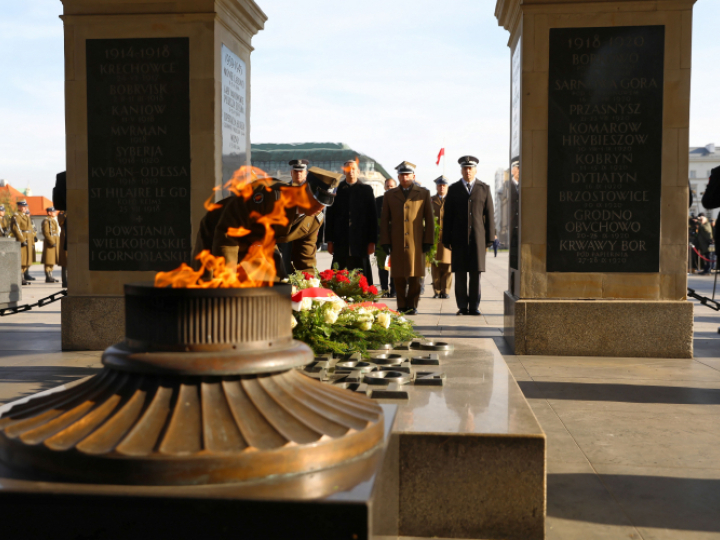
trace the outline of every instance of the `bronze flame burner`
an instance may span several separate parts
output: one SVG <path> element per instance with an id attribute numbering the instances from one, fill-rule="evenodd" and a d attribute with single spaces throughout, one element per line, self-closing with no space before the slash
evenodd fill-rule
<path id="1" fill-rule="evenodd" d="M 208 484 L 247 481 L 274 475 L 298 474 L 331 467 L 369 452 L 383 441 L 383 410 L 369 398 L 315 381 L 295 369 L 314 361 L 310 347 L 292 339 L 290 285 L 245 289 L 161 289 L 145 284 L 126 285 L 126 340 L 107 349 L 101 357 L 105 367 L 99 374 L 71 388 L 35 398 L 11 408 L 0 419 L 0 459 L 12 467 L 76 481 L 102 483 L 148 485 Z"/>

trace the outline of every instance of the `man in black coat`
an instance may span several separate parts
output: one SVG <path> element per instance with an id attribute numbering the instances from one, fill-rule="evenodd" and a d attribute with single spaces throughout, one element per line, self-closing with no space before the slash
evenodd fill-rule
<path id="1" fill-rule="evenodd" d="M 380 280 L 381 290 L 386 291 L 383 296 L 388 298 L 392 298 L 396 297 L 394 282 L 389 271 L 385 269 L 385 262 L 388 255 L 379 245 L 376 249 L 376 255 L 378 268 L 378 272 Z M 384 194 L 375 199 L 377 216 L 379 220 L 382 213 L 382 209 L 384 200 Z M 396 181 L 392 178 L 386 178 L 384 185 L 385 192 L 386 192 L 397 187 Z"/>
<path id="2" fill-rule="evenodd" d="M 377 241 L 378 219 L 374 194 L 371 186 L 358 182 L 359 170 L 356 162 L 352 160 L 344 163 L 345 179 L 337 189 L 334 205 L 328 208 L 325 223 L 325 239 L 328 245 L 328 252 L 333 255 L 332 266 L 338 265 L 338 269 L 361 269 L 369 284 L 373 282 L 369 256 L 374 254 Z"/>
<path id="3" fill-rule="evenodd" d="M 478 159 L 472 156 L 463 156 L 458 161 L 462 168 L 462 179 L 450 186 L 445 203 L 442 243 L 452 251 L 452 270 L 455 274 L 455 294 L 458 310 L 457 315 L 480 315 L 479 307 L 480 297 L 480 273 L 485 271 L 485 249 L 491 245 L 495 237 L 494 210 L 490 187 L 475 177 Z"/>
<path id="4" fill-rule="evenodd" d="M 520 167 L 519 158 L 513 158 L 511 165 L 511 177 L 509 181 L 510 194 L 509 215 L 510 235 L 509 258 L 509 267 L 515 269 L 519 269 L 519 195 Z"/>

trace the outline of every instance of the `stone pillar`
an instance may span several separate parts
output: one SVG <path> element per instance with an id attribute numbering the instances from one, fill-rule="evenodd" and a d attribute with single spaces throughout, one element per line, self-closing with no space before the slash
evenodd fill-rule
<path id="1" fill-rule="evenodd" d="M 103 349 L 124 336 L 123 284 L 151 280 L 157 271 L 168 270 L 188 261 L 199 223 L 206 211 L 203 204 L 233 169 L 250 161 L 249 117 L 251 40 L 268 19 L 253 0 L 189 0 L 181 2 L 167 0 L 139 1 L 63 0 L 64 9 L 68 238 L 68 297 L 62 301 L 62 345 L 64 350 Z"/>
<path id="2" fill-rule="evenodd" d="M 518 248 L 517 268 L 510 268 L 509 289 L 505 295 L 505 337 L 517 354 L 664 357 L 692 358 L 693 307 L 686 299 L 689 119 L 692 13 L 695 0 L 566 0 L 497 0 L 495 13 L 500 24 L 510 32 L 513 95 L 511 145 L 520 157 Z"/>

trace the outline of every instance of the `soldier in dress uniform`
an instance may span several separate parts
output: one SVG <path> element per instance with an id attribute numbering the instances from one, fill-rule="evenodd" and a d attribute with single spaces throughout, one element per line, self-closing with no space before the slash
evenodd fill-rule
<path id="1" fill-rule="evenodd" d="M 10 228 L 9 219 L 6 215 L 5 205 L 0 204 L 0 238 L 6 237 L 10 236 Z"/>
<path id="2" fill-rule="evenodd" d="M 416 314 L 420 294 L 421 282 L 424 278 L 426 262 L 424 254 L 431 249 L 434 241 L 434 220 L 430 192 L 415 183 L 415 165 L 405 161 L 396 167 L 400 186 L 385 193 L 382 211 L 380 231 L 380 243 L 391 258 L 391 273 L 396 287 L 398 311 L 411 315 Z"/>
<path id="3" fill-rule="evenodd" d="M 450 297 L 447 293 L 452 284 L 451 259 L 451 251 L 444 247 L 442 243 L 442 237 L 445 202 L 449 184 L 448 180 L 445 176 L 441 176 L 434 180 L 437 187 L 437 194 L 431 198 L 434 213 L 435 217 L 438 221 L 440 229 L 440 238 L 437 245 L 435 258 L 436 264 L 431 264 L 431 271 L 434 293 L 434 298 L 439 298 L 446 299 Z"/>
<path id="4" fill-rule="evenodd" d="M 282 190 L 307 190 L 311 204 L 310 208 L 286 207 L 284 211 L 288 221 L 286 225 L 273 225 L 276 242 L 293 242 L 293 263 L 298 270 L 307 270 L 315 266 L 315 255 L 317 232 L 321 221 L 318 216 L 324 208 L 333 204 L 335 196 L 332 191 L 338 185 L 341 175 L 312 166 L 308 171 L 306 182 L 301 186 L 289 186 L 274 179 L 266 179 L 257 181 L 251 197 L 247 200 L 240 197 L 229 197 L 220 201 L 221 207 L 208 213 L 201 222 L 194 251 L 194 256 L 206 249 L 211 251 L 213 255 L 224 257 L 227 265 L 231 268 L 236 268 L 239 261 L 243 260 L 252 245 L 261 242 L 265 236 L 265 227 L 252 214 L 267 215 L 273 211 L 275 203 L 280 197 Z M 250 230 L 249 234 L 239 237 L 228 234 L 229 229 L 240 227 Z M 278 250 L 276 249 L 276 266 L 279 278 L 285 277 Z"/>
<path id="5" fill-rule="evenodd" d="M 451 261 L 452 270 L 455 274 L 455 295 L 458 308 L 458 315 L 480 315 L 479 307 L 480 297 L 480 273 L 485 271 L 485 249 L 491 245 L 495 236 L 494 212 L 490 186 L 475 178 L 479 160 L 472 156 L 463 156 L 458 160 L 462 170 L 462 179 L 450 186 L 445 204 L 442 243 L 452 251 Z"/>
<path id="6" fill-rule="evenodd" d="M 58 221 L 60 228 L 59 251 L 60 249 L 59 264 L 61 267 L 61 278 L 62 282 L 61 284 L 63 288 L 67 288 L 67 220 L 66 212 L 60 212 L 58 215 Z"/>
<path id="7" fill-rule="evenodd" d="M 309 161 L 305 159 L 296 159 L 289 162 L 291 169 L 291 185 L 296 186 L 302 185 L 306 180 Z M 291 242 L 285 242 L 277 245 L 283 260 L 283 265 L 287 274 L 294 272 L 292 261 L 292 253 L 293 247 Z"/>
<path id="8" fill-rule="evenodd" d="M 21 245 L 21 259 L 22 285 L 28 285 L 30 284 L 26 277 L 30 267 L 36 258 L 34 245 L 35 241 L 35 236 L 32 221 L 26 200 L 21 200 L 16 203 L 19 212 L 11 218 L 11 230 L 12 234 Z"/>
<path id="9" fill-rule="evenodd" d="M 56 220 L 57 212 L 53 206 L 46 209 L 47 216 L 42 223 L 43 242 L 42 265 L 43 263 L 46 278 L 45 283 L 57 283 L 58 281 L 53 277 L 52 272 L 55 264 L 58 264 L 60 260 L 60 228 Z"/>

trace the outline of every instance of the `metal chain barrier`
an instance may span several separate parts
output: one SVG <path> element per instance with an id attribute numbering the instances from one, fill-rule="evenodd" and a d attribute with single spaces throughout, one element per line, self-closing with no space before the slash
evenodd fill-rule
<path id="1" fill-rule="evenodd" d="M 33 304 L 29 304 L 1 309 L 0 310 L 0 317 L 32 310 L 35 307 L 42 307 L 54 302 L 60 300 L 67 295 L 67 288 L 43 298 Z"/>

